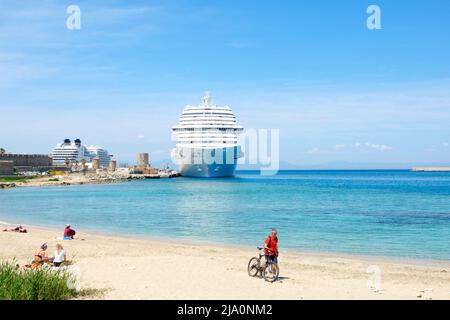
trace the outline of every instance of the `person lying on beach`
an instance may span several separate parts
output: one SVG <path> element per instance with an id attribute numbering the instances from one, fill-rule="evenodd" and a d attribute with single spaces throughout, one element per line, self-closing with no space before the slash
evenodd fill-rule
<path id="1" fill-rule="evenodd" d="M 66 260 L 66 253 L 63 248 L 61 244 L 57 244 L 56 247 L 56 251 L 54 252 L 53 265 L 56 267 L 60 267 L 62 263 L 64 263 Z"/>
<path id="2" fill-rule="evenodd" d="M 17 228 L 5 229 L 2 231 L 6 232 L 14 232 L 23 233 L 27 233 L 27 229 L 23 228 L 24 227 L 20 225 L 20 226 L 15 227 Z"/>
<path id="3" fill-rule="evenodd" d="M 75 236 L 76 232 L 75 230 L 71 229 L 71 225 L 69 224 L 67 224 L 64 230 L 64 235 L 63 239 L 66 240 L 73 240 L 74 236 Z"/>
<path id="4" fill-rule="evenodd" d="M 47 255 L 46 251 L 48 247 L 47 243 L 43 243 L 36 253 L 34 257 L 34 259 L 30 265 L 31 269 L 34 269 L 41 268 L 43 264 L 50 261 L 49 257 Z"/>

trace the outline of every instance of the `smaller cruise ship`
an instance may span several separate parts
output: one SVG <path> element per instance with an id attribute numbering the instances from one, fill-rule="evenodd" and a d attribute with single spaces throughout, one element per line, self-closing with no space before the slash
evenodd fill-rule
<path id="1" fill-rule="evenodd" d="M 91 158 L 95 158 L 96 156 L 99 160 L 99 163 L 101 167 L 106 167 L 108 166 L 111 159 L 112 155 L 110 155 L 108 151 L 98 146 L 90 145 L 92 146 L 87 147 L 87 148 L 91 155 Z"/>
<path id="2" fill-rule="evenodd" d="M 93 146 L 88 147 L 82 144 L 81 139 L 75 139 L 73 142 L 69 139 L 65 139 L 62 143 L 58 144 L 53 150 L 51 154 L 52 160 L 53 165 L 58 166 L 63 166 L 67 164 L 67 162 L 71 164 L 78 163 L 84 160 L 88 163 L 92 162 L 94 158 L 98 157 L 100 161 L 100 166 L 107 167 L 109 163 L 110 157 L 108 151 L 99 147 Z"/>

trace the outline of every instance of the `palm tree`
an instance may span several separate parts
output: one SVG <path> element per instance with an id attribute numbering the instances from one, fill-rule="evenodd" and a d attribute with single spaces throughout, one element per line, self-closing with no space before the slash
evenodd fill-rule
<path id="1" fill-rule="evenodd" d="M 4 148 L 0 148 L 0 155 L 2 155 L 6 153 L 6 150 Z"/>

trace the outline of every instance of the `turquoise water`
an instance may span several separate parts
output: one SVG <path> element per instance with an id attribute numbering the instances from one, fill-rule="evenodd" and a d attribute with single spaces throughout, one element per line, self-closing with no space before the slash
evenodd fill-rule
<path id="1" fill-rule="evenodd" d="M 275 176 L 264 177 L 255 172 L 240 172 L 235 179 L 206 180 L 185 178 L 137 181 L 120 184 L 7 189 L 0 191 L 0 220 L 47 226 L 62 226 L 69 223 L 80 229 L 132 235 L 155 236 L 223 243 L 255 246 L 261 243 L 272 227 L 278 228 L 281 247 L 293 250 L 348 253 L 352 254 L 401 257 L 405 258 L 450 260 L 450 173 L 415 173 L 407 171 L 288 171 Z"/>

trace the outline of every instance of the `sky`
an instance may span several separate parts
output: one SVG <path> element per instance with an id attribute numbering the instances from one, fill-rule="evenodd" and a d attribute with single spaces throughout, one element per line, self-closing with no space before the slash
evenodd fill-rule
<path id="1" fill-rule="evenodd" d="M 450 164 L 450 2 L 446 0 L 415 1 L 343 0 L 294 1 L 236 0 L 104 1 L 30 1 L 0 0 L 0 146 L 10 152 L 25 153 L 50 153 L 53 147 L 65 138 L 80 138 L 86 143 L 104 146 L 120 161 L 133 162 L 136 152 L 149 152 L 154 164 L 168 160 L 174 144 L 171 131 L 186 104 L 197 104 L 205 91 L 210 91 L 216 103 L 231 106 L 239 123 L 247 129 L 280 129 L 280 158 L 283 164 L 316 165 L 331 163 L 380 164 Z M 381 10 L 381 30 L 369 30 L 366 26 L 368 5 L 377 4 Z M 78 5 L 81 11 L 81 30 L 69 30 L 66 25 L 68 5 Z"/>

